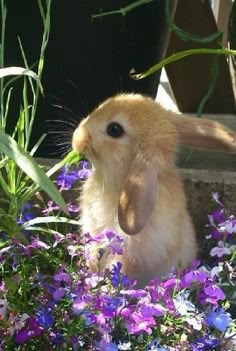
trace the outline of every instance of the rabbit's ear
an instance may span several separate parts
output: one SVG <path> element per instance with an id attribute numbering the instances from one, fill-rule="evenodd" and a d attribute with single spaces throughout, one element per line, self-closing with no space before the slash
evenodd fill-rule
<path id="1" fill-rule="evenodd" d="M 158 164 L 154 152 L 152 157 L 149 149 L 148 154 L 144 153 L 138 155 L 132 163 L 123 188 L 119 195 L 118 219 L 121 229 L 126 233 L 130 235 L 138 234 L 144 227 L 152 213 L 154 209 L 157 198 L 158 186 Z"/>
<path id="2" fill-rule="evenodd" d="M 200 118 L 176 115 L 172 115 L 170 118 L 176 127 L 179 135 L 178 139 L 180 144 L 198 148 L 203 148 L 217 151 L 228 152 L 236 153 L 236 133 L 223 125 L 215 121 Z"/>

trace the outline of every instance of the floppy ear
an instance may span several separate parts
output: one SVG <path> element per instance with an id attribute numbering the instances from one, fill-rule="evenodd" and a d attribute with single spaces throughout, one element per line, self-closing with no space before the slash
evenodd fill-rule
<path id="1" fill-rule="evenodd" d="M 236 133 L 226 127 L 220 123 L 211 120 L 193 117 L 183 116 L 173 114 L 169 116 L 173 122 L 177 129 L 179 137 L 178 140 L 180 144 L 198 148 L 203 148 L 217 151 L 228 152 L 236 153 Z"/>
<path id="2" fill-rule="evenodd" d="M 126 178 L 124 186 L 119 195 L 118 216 L 119 225 L 124 232 L 130 235 L 138 234 L 143 228 L 153 212 L 157 198 L 158 186 L 158 166 L 157 159 L 154 152 L 152 154 L 149 149 L 148 155 L 147 153 L 139 154 L 134 160 L 131 165 L 131 167 Z"/>

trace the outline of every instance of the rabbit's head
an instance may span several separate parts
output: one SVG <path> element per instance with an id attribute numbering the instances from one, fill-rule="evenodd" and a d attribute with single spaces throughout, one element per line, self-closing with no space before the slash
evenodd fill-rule
<path id="1" fill-rule="evenodd" d="M 100 179 L 102 184 L 110 191 L 117 195 L 118 205 L 118 218 L 121 229 L 129 235 L 140 233 L 152 213 L 158 197 L 159 181 L 159 175 L 170 171 L 174 166 L 176 143 L 176 126 L 166 116 L 166 111 L 152 100 L 139 95 L 127 94 L 114 97 L 109 99 L 92 112 L 87 118 L 82 121 L 74 133 L 72 143 L 75 150 L 83 154 L 92 164 L 94 168 L 94 179 Z"/>

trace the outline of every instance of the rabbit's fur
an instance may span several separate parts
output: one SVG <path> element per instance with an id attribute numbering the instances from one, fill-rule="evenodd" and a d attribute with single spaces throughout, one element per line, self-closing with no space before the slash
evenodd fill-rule
<path id="1" fill-rule="evenodd" d="M 117 260 L 121 261 L 123 272 L 132 278 L 137 278 L 138 283 L 141 287 L 154 277 L 160 277 L 166 274 L 175 266 L 185 267 L 195 258 L 197 250 L 195 235 L 191 219 L 186 206 L 186 199 L 181 181 L 175 166 L 175 158 L 177 143 L 226 151 L 236 151 L 236 141 L 235 134 L 218 123 L 202 119 L 197 119 L 189 117 L 181 117 L 165 109 L 149 98 L 134 94 L 122 94 L 109 99 L 102 104 L 80 123 L 73 136 L 73 148 L 84 155 L 93 164 L 93 171 L 91 177 L 84 183 L 80 201 L 82 210 L 81 217 L 82 231 L 95 235 L 106 229 L 110 229 L 122 235 L 124 242 L 124 252 L 122 257 L 114 257 L 108 250 L 104 255 L 100 263 L 102 268 L 109 267 Z M 112 121 L 120 124 L 124 130 L 124 134 L 120 137 L 115 138 L 107 135 L 107 127 Z M 98 252 L 94 252 L 94 258 L 90 263 L 92 268 L 96 269 Z"/>

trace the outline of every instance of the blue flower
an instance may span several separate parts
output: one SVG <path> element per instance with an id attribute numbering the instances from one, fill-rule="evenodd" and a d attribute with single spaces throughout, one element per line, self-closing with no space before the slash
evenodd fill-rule
<path id="1" fill-rule="evenodd" d="M 169 349 L 165 347 L 161 347 L 160 344 L 159 340 L 153 340 L 155 341 L 151 341 L 148 346 L 145 350 L 146 351 L 168 351 Z"/>
<path id="2" fill-rule="evenodd" d="M 62 343 L 63 339 L 62 333 L 57 331 L 56 332 L 52 331 L 51 331 L 49 335 L 51 342 L 54 345 L 58 345 Z"/>
<path id="3" fill-rule="evenodd" d="M 66 168 L 67 167 L 63 167 L 62 170 L 61 174 L 57 177 L 56 182 L 57 184 L 60 188 L 60 190 L 67 190 L 71 189 L 72 185 L 73 185 L 74 181 L 78 180 L 78 172 L 74 171 L 69 172 Z"/>
<path id="4" fill-rule="evenodd" d="M 115 297 L 105 296 L 103 300 L 104 302 L 104 307 L 102 307 L 102 312 L 104 317 L 107 318 L 111 318 L 115 316 L 118 312 L 118 309 L 120 309 L 125 306 L 125 299 L 121 297 Z"/>
<path id="5" fill-rule="evenodd" d="M 210 335 L 206 335 L 201 337 L 200 337 L 195 340 L 192 344 L 192 351 L 211 351 L 219 345 L 219 340 L 215 338 L 208 336 Z"/>
<path id="6" fill-rule="evenodd" d="M 123 286 L 128 286 L 130 283 L 130 281 L 128 277 L 121 273 L 122 263 L 118 262 L 117 262 L 116 266 L 114 263 L 113 268 L 111 271 L 111 282 L 113 286 L 113 287 L 117 287 L 121 284 Z"/>
<path id="7" fill-rule="evenodd" d="M 32 204 L 30 202 L 26 202 L 21 208 L 19 213 L 19 217 L 17 221 L 17 224 L 21 225 L 28 221 L 33 219 L 34 217 L 35 219 L 35 214 L 32 213 Z"/>
<path id="8" fill-rule="evenodd" d="M 218 309 L 215 309 L 209 312 L 206 317 L 206 322 L 209 327 L 213 327 L 217 329 L 221 332 L 225 332 L 232 322 L 232 320 L 229 313 L 227 312 L 222 308 Z"/>
<path id="9" fill-rule="evenodd" d="M 100 349 L 99 347 L 99 349 L 105 351 L 118 351 L 118 346 L 114 343 L 110 341 L 102 340 L 101 340 L 99 344 Z"/>
<path id="10" fill-rule="evenodd" d="M 36 314 L 36 318 L 37 322 L 41 325 L 46 329 L 49 329 L 54 323 L 54 319 L 52 315 L 52 309 L 48 307 L 44 307 L 44 306 L 38 310 Z"/>

